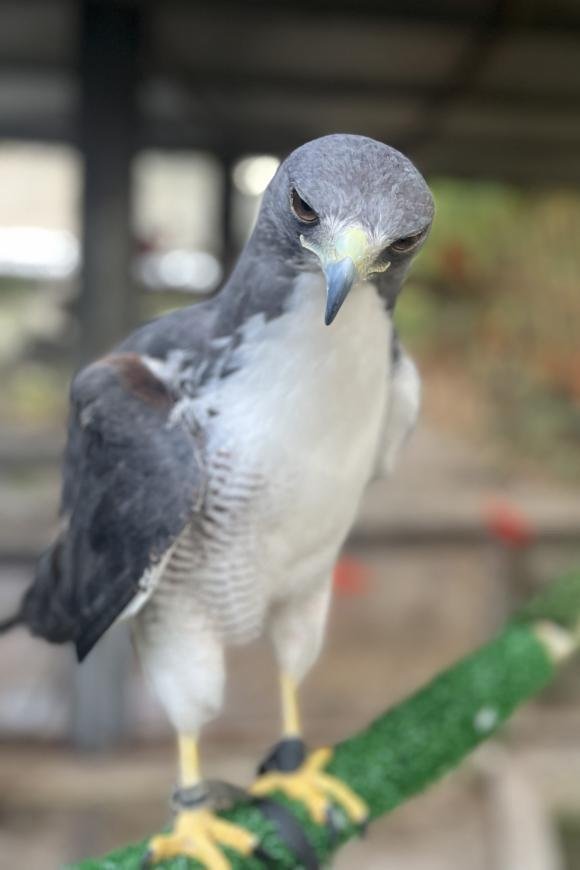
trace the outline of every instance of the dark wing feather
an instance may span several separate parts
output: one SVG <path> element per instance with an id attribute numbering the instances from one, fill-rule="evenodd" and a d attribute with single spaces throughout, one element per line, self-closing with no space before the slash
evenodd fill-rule
<path id="1" fill-rule="evenodd" d="M 65 528 L 53 546 L 40 561 L 35 581 L 24 597 L 21 618 L 33 632 L 55 642 L 74 641 L 79 659 L 83 659 L 138 592 L 138 584 L 147 569 L 159 561 L 188 522 L 202 491 L 202 475 L 195 438 L 183 423 L 169 419 L 174 401 L 162 382 L 155 377 L 137 354 L 127 353 L 107 357 L 82 371 L 73 381 L 68 442 L 65 455 L 62 511 Z"/>

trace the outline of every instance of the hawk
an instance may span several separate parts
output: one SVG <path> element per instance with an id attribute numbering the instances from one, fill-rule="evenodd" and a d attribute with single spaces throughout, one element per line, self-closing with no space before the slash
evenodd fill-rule
<path id="1" fill-rule="evenodd" d="M 428 234 L 433 215 L 433 199 L 423 177 L 405 156 L 385 144 L 357 135 L 329 135 L 300 146 L 281 165 L 265 193 L 256 226 L 229 279 L 215 297 L 143 325 L 115 349 L 77 374 L 72 383 L 70 421 L 64 461 L 61 532 L 39 564 L 35 580 L 4 629 L 20 623 L 51 642 L 72 642 L 81 661 L 116 620 L 130 620 L 137 653 L 178 735 L 182 803 L 173 830 L 150 841 L 151 862 L 179 854 L 194 856 L 214 870 L 229 867 L 222 845 L 250 853 L 256 846 L 251 834 L 215 816 L 204 799 L 197 746 L 199 731 L 219 713 L 224 691 L 224 648 L 269 635 L 279 667 L 284 731 L 251 791 L 259 796 L 280 789 L 304 801 L 316 819 L 323 819 L 329 803 L 338 803 L 351 818 L 362 822 L 366 811 L 361 799 L 322 771 L 324 756 L 304 757 L 296 689 L 320 653 L 329 603 L 333 568 L 368 481 L 391 467 L 418 414 L 420 386 L 416 368 L 402 348 L 393 325 L 393 310 L 411 261 Z"/>

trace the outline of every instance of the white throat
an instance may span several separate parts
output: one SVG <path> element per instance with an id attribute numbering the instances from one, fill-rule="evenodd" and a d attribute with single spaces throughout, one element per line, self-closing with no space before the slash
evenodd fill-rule
<path id="1" fill-rule="evenodd" d="M 225 416 L 235 419 L 237 434 L 255 432 L 263 444 L 270 442 L 277 453 L 279 449 L 316 449 L 317 444 L 327 445 L 330 460 L 335 450 L 337 462 L 352 450 L 372 453 L 378 439 L 385 408 L 391 352 L 392 324 L 375 287 L 367 283 L 354 287 L 331 326 L 324 325 L 325 287 L 322 275 L 304 274 L 297 281 L 284 314 L 270 321 L 257 314 L 246 323 L 236 358 L 237 372 L 206 391 L 214 407 L 219 392 L 219 404 Z M 368 455 L 369 468 L 375 458 Z"/>

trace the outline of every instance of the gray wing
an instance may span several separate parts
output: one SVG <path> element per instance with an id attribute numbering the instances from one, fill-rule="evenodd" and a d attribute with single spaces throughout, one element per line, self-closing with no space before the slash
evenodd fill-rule
<path id="1" fill-rule="evenodd" d="M 202 473 L 195 437 L 180 420 L 170 418 L 174 400 L 163 383 L 157 379 L 137 353 L 118 353 L 96 362 L 76 376 L 71 389 L 71 412 L 65 460 L 62 506 L 63 532 L 40 561 L 35 581 L 23 599 L 21 618 L 33 632 L 55 642 L 73 641 L 81 661 L 98 640 L 137 595 L 141 578 L 158 564 L 188 522 L 202 493 Z"/>

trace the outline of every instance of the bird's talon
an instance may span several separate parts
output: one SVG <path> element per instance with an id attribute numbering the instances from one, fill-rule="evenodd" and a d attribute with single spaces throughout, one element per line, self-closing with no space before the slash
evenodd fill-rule
<path id="1" fill-rule="evenodd" d="M 332 749 L 324 748 L 313 752 L 298 769 L 292 772 L 270 771 L 257 779 L 250 789 L 250 793 L 258 797 L 263 797 L 275 791 L 280 791 L 292 799 L 304 804 L 315 822 L 320 825 L 328 824 L 329 828 L 337 833 L 344 826 L 334 810 L 333 806 L 338 806 L 349 821 L 358 826 L 368 821 L 368 808 L 362 799 L 357 795 L 344 783 L 337 778 L 325 772 L 325 768 L 332 756 Z"/>
<path id="2" fill-rule="evenodd" d="M 257 843 L 256 838 L 245 829 L 214 815 L 209 809 L 185 810 L 179 813 L 172 832 L 156 836 L 150 842 L 148 851 L 144 857 L 144 867 L 150 867 L 159 861 L 180 856 L 195 858 L 209 870 L 230 870 L 231 864 L 222 851 L 222 847 L 230 848 L 245 856 L 253 854 Z"/>

